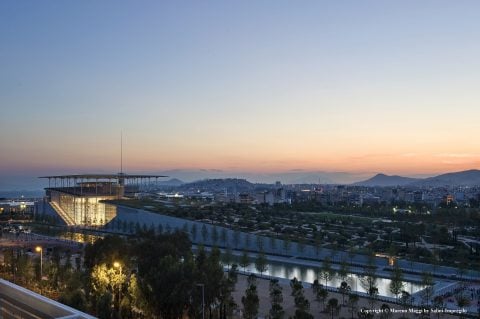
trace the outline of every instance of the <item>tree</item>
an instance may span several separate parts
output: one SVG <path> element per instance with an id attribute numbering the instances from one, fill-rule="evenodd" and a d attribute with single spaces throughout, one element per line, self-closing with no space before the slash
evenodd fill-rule
<path id="1" fill-rule="evenodd" d="M 357 308 L 358 303 L 359 299 L 358 295 L 350 293 L 349 295 L 348 302 L 348 307 L 350 311 L 352 319 L 354 318 L 354 314 Z"/>
<path id="2" fill-rule="evenodd" d="M 133 221 L 130 221 L 128 224 L 128 228 L 129 228 L 128 230 L 130 234 L 133 234 L 135 229 L 135 223 L 134 225 Z"/>
<path id="3" fill-rule="evenodd" d="M 345 304 L 345 296 L 350 293 L 351 289 L 347 282 L 343 281 L 342 280 L 340 287 L 339 286 L 339 291 L 342 295 L 342 304 Z"/>
<path id="4" fill-rule="evenodd" d="M 365 268 L 364 276 L 360 277 L 360 283 L 361 285 L 367 293 L 370 298 L 370 305 L 372 309 L 378 295 L 377 278 L 376 273 L 376 269 L 374 255 L 370 254 L 368 262 Z"/>
<path id="5" fill-rule="evenodd" d="M 462 309 L 469 306 L 470 304 L 470 299 L 466 296 L 464 295 L 463 291 L 460 291 L 459 293 L 455 295 L 455 298 L 457 306 L 460 309 Z M 463 317 L 463 312 L 459 315 L 462 317 Z"/>
<path id="6" fill-rule="evenodd" d="M 329 294 L 326 288 L 321 285 L 316 294 L 316 299 L 320 301 L 322 303 L 323 307 L 323 311 L 327 310 L 326 309 L 326 307 L 325 303 L 327 299 Z"/>
<path id="7" fill-rule="evenodd" d="M 257 249 L 259 252 L 263 251 L 264 247 L 264 238 L 261 236 L 257 235 L 256 237 L 256 241 Z"/>
<path id="8" fill-rule="evenodd" d="M 82 289 L 78 288 L 71 291 L 69 291 L 60 296 L 59 302 L 60 302 L 67 305 L 79 310 L 84 311 L 86 310 L 87 303 L 84 291 Z"/>
<path id="9" fill-rule="evenodd" d="M 257 282 L 257 278 L 255 274 L 250 274 L 247 278 L 247 282 L 249 286 L 254 285 L 256 286 Z"/>
<path id="10" fill-rule="evenodd" d="M 235 286 L 237 282 L 237 276 L 236 265 L 233 265 L 229 271 L 226 277 L 224 276 L 220 287 L 218 299 L 219 301 L 219 318 L 224 318 L 231 317 L 233 311 L 237 306 L 232 296 L 233 291 L 235 290 Z"/>
<path id="11" fill-rule="evenodd" d="M 362 276 L 360 279 L 360 283 L 362 287 L 363 287 L 370 298 L 370 305 L 372 309 L 378 295 L 377 278 L 372 274 L 367 274 L 366 276 Z"/>
<path id="12" fill-rule="evenodd" d="M 245 296 L 242 297 L 242 302 L 244 310 L 243 313 L 243 318 L 248 319 L 253 319 L 257 318 L 259 305 L 259 299 L 257 291 L 256 285 L 252 284 L 250 284 L 247 288 L 245 292 Z"/>
<path id="13" fill-rule="evenodd" d="M 233 255 L 231 250 L 229 249 L 231 248 L 226 248 L 224 254 L 222 255 L 223 259 L 223 263 L 224 262 L 226 266 L 227 264 L 228 269 L 230 269 L 230 266 L 233 259 Z"/>
<path id="14" fill-rule="evenodd" d="M 302 282 L 298 281 L 296 277 L 294 277 L 290 282 L 291 290 L 292 290 L 291 294 L 294 298 L 294 301 L 296 309 L 295 316 L 296 318 L 300 318 L 311 317 L 311 316 L 308 312 L 310 305 L 309 301 L 305 298 L 304 293 Z"/>
<path id="15" fill-rule="evenodd" d="M 106 236 L 105 238 L 97 240 L 94 244 L 89 244 L 85 247 L 84 260 L 84 265 L 87 272 L 91 272 L 93 268 L 97 265 L 105 264 L 108 265 L 113 265 L 115 261 L 119 262 L 124 265 L 128 265 L 127 258 L 124 256 L 129 253 L 130 249 L 125 239 L 121 237 L 115 236 Z"/>
<path id="16" fill-rule="evenodd" d="M 276 241 L 275 237 L 270 237 L 270 247 L 272 251 L 275 251 L 276 249 Z"/>
<path id="17" fill-rule="evenodd" d="M 198 261 L 202 265 L 197 265 L 191 250 L 191 244 L 186 234 L 182 232 L 174 232 L 174 233 L 142 238 L 136 245 L 134 249 L 137 267 L 137 279 L 138 287 L 145 301 L 147 311 L 154 317 L 171 318 L 182 317 L 184 306 L 190 303 L 192 291 L 196 285 L 196 280 L 204 280 L 207 304 L 217 296 L 207 295 L 207 288 L 216 289 L 216 282 L 223 277 L 223 271 L 219 263 L 214 267 L 205 257 Z M 204 254 L 199 249 L 197 257 Z"/>
<path id="18" fill-rule="evenodd" d="M 316 295 L 316 294 L 322 285 L 319 283 L 318 279 L 315 279 L 313 283 L 311 285 L 312 290 L 314 295 Z"/>
<path id="19" fill-rule="evenodd" d="M 353 265 L 353 258 L 355 257 L 355 253 L 354 248 L 353 246 L 349 246 L 348 252 L 348 256 L 350 260 L 350 264 Z"/>
<path id="20" fill-rule="evenodd" d="M 244 241 L 245 249 L 249 249 L 251 241 L 251 238 L 249 233 L 246 233 L 244 236 Z"/>
<path id="21" fill-rule="evenodd" d="M 197 227 L 196 223 L 192 223 L 190 232 L 191 234 L 192 241 L 195 242 L 197 237 Z"/>
<path id="22" fill-rule="evenodd" d="M 300 238 L 297 242 L 297 248 L 298 252 L 303 253 L 305 249 L 305 240 L 304 242 L 303 238 Z"/>
<path id="23" fill-rule="evenodd" d="M 309 313 L 308 312 L 297 309 L 293 318 L 296 319 L 313 319 L 314 317 Z"/>
<path id="24" fill-rule="evenodd" d="M 323 289 L 323 285 L 320 284 L 318 280 L 319 279 L 315 279 L 311 286 L 313 293 L 313 294 L 315 297 L 315 301 L 320 302 L 319 291 L 321 289 Z"/>
<path id="25" fill-rule="evenodd" d="M 391 317 L 391 310 L 389 305 L 384 303 L 383 305 L 382 303 L 380 310 L 381 308 L 381 313 L 380 318 L 383 319 L 387 319 Z"/>
<path id="26" fill-rule="evenodd" d="M 320 275 L 323 280 L 325 280 L 325 286 L 328 286 L 328 281 L 329 281 L 333 278 L 334 272 L 334 271 L 331 265 L 329 256 L 328 258 L 327 256 L 322 263 L 321 271 L 321 275 Z"/>
<path id="27" fill-rule="evenodd" d="M 337 254 L 337 250 L 335 249 L 331 249 L 330 252 L 330 256 L 331 260 L 335 261 L 335 258 Z"/>
<path id="28" fill-rule="evenodd" d="M 125 273 L 120 272 L 112 266 L 113 267 L 109 267 L 105 264 L 101 264 L 94 267 L 90 276 L 92 283 L 92 287 L 94 292 L 99 296 L 104 295 L 107 291 L 114 295 L 121 285 L 125 284 L 126 277 Z"/>
<path id="29" fill-rule="evenodd" d="M 160 222 L 157 227 L 157 235 L 163 234 L 164 228 L 163 230 L 163 226 Z"/>
<path id="30" fill-rule="evenodd" d="M 247 268 L 250 264 L 250 258 L 247 251 L 245 250 L 243 250 L 242 255 L 240 259 L 239 265 L 244 269 L 244 273 L 246 270 L 246 266 Z"/>
<path id="31" fill-rule="evenodd" d="M 95 306 L 96 306 L 96 313 L 99 319 L 110 319 L 112 316 L 112 299 L 113 301 L 112 294 L 107 291 L 101 295 L 98 299 Z"/>
<path id="32" fill-rule="evenodd" d="M 409 293 L 406 291 L 402 291 L 401 294 L 400 300 L 403 307 L 405 309 L 407 308 L 411 301 L 411 298 L 410 293 Z"/>
<path id="33" fill-rule="evenodd" d="M 238 250 L 238 246 L 240 242 L 240 232 L 237 230 L 235 230 L 233 234 L 233 242 L 236 250 L 237 248 Z"/>
<path id="34" fill-rule="evenodd" d="M 334 316 L 338 315 L 340 309 L 340 305 L 338 304 L 338 300 L 335 298 L 330 298 L 327 303 L 326 311 L 330 314 L 332 319 L 334 318 Z"/>
<path id="35" fill-rule="evenodd" d="M 255 261 L 255 266 L 256 270 L 260 272 L 260 276 L 261 275 L 268 269 L 267 260 L 264 253 L 262 252 L 260 252 L 257 256 L 257 257 Z"/>
<path id="36" fill-rule="evenodd" d="M 234 284 L 236 284 L 238 280 L 238 276 L 237 271 L 238 273 L 238 268 L 237 264 L 232 264 L 232 265 L 228 273 L 228 276 Z"/>
<path id="37" fill-rule="evenodd" d="M 393 273 L 389 287 L 390 292 L 394 295 L 395 295 L 396 300 L 398 301 L 398 297 L 404 288 L 405 285 L 403 281 L 403 276 L 401 268 L 399 267 L 397 263 L 395 263 L 393 271 Z"/>
<path id="38" fill-rule="evenodd" d="M 228 297 L 228 287 L 226 285 L 224 272 L 220 262 L 221 256 L 219 248 L 214 247 L 203 264 L 198 263 L 196 266 L 196 274 L 193 278 L 202 278 L 202 282 L 205 283 L 204 289 L 205 293 L 205 301 L 208 306 L 208 310 L 210 314 L 220 305 L 224 304 Z"/>
<path id="39" fill-rule="evenodd" d="M 290 240 L 287 238 L 283 240 L 283 248 L 285 252 L 285 254 L 288 254 L 290 249 Z"/>
<path id="40" fill-rule="evenodd" d="M 342 260 L 338 274 L 342 281 L 346 281 L 347 278 L 349 274 L 350 270 L 350 269 L 346 260 L 347 259 L 342 259 Z"/>
<path id="41" fill-rule="evenodd" d="M 201 234 L 203 242 L 204 245 L 207 241 L 208 237 L 208 230 L 205 224 L 203 224 L 201 230 Z"/>
<path id="42" fill-rule="evenodd" d="M 430 300 L 433 292 L 433 286 L 434 284 L 433 279 L 431 273 L 427 272 L 423 272 L 422 275 L 422 285 L 424 288 L 422 292 L 422 301 L 428 305 L 430 304 Z"/>
<path id="43" fill-rule="evenodd" d="M 168 235 L 169 234 L 172 232 L 172 226 L 169 225 L 171 224 L 167 224 L 166 226 L 165 224 L 165 231 Z M 147 231 L 145 223 L 143 225 L 143 232 L 146 233 Z"/>
<path id="44" fill-rule="evenodd" d="M 220 237 L 221 242 L 223 243 L 224 247 L 228 247 L 230 246 L 228 241 L 227 238 L 227 231 L 226 229 L 222 227 Z"/>
<path id="45" fill-rule="evenodd" d="M 438 295 L 434 297 L 433 302 L 434 305 L 437 309 L 442 310 L 445 308 L 445 302 L 443 296 L 439 295 Z M 441 318 L 440 317 L 441 312 L 439 310 L 437 313 L 437 318 Z"/>
<path id="46" fill-rule="evenodd" d="M 269 313 L 270 317 L 273 319 L 282 319 L 285 313 L 282 306 L 283 300 L 282 288 L 279 284 L 278 279 L 272 279 L 271 281 L 270 279 L 269 290 L 271 303 L 271 307 Z"/>
<path id="47" fill-rule="evenodd" d="M 213 245 L 217 245 L 219 237 L 218 231 L 216 226 L 214 226 L 212 230 L 212 237 Z"/>
<path id="48" fill-rule="evenodd" d="M 132 274 L 129 281 L 127 291 L 127 295 L 130 301 L 130 306 L 132 309 L 132 311 L 140 314 L 145 312 L 146 304 L 145 305 L 145 300 L 138 286 L 137 278 L 135 274 Z"/>
<path id="49" fill-rule="evenodd" d="M 317 258 L 320 254 L 320 250 L 321 251 L 322 244 L 321 240 L 322 240 L 321 236 L 319 232 L 315 233 L 314 241 L 315 243 L 315 251 Z"/>

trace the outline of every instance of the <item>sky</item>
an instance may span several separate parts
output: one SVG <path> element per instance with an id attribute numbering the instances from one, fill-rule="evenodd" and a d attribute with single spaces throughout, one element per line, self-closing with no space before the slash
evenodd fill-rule
<path id="1" fill-rule="evenodd" d="M 188 180 L 188 172 L 216 172 L 221 174 L 258 176 L 296 172 L 319 172 L 349 174 L 354 178 L 378 172 L 414 176 L 480 168 L 480 89 L 480 1 L 464 1 L 259 1 L 14 1 L 0 1 L 0 186 L 8 187 L 13 179 L 50 174 L 119 171 L 120 131 L 124 137 L 124 167 L 127 172 L 181 172 Z"/>

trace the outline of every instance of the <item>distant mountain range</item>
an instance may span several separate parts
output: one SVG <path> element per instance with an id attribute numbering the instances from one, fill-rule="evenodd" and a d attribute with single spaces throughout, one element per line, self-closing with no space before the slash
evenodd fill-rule
<path id="1" fill-rule="evenodd" d="M 359 186 L 382 186 L 380 187 L 389 186 L 403 186 L 414 183 L 420 181 L 420 179 L 405 177 L 400 176 L 396 175 L 386 175 L 380 173 L 367 180 L 355 183 L 352 185 Z"/>
<path id="2" fill-rule="evenodd" d="M 448 173 L 432 177 L 422 178 L 416 178 L 394 175 L 378 174 L 366 180 L 354 183 L 349 185 L 373 187 L 375 186 L 384 187 L 402 186 L 421 187 L 465 186 L 471 186 L 480 185 L 480 170 L 468 170 L 466 171 Z M 240 191 L 246 191 L 261 187 L 270 187 L 266 184 L 256 184 L 241 178 L 219 178 L 203 179 L 192 182 L 185 183 L 175 178 L 170 180 L 158 183 L 163 186 L 180 188 L 184 190 L 200 189 L 224 189 Z M 320 182 L 314 179 L 310 179 L 306 178 L 297 180 L 297 184 L 307 183 L 316 184 Z M 330 180 L 325 183 L 338 184 L 343 183 L 335 183 Z M 319 181 L 323 184 L 326 182 Z"/>
<path id="3" fill-rule="evenodd" d="M 297 169 L 284 172 L 270 173 L 236 172 L 210 169 L 206 170 L 173 170 L 153 173 L 170 176 L 170 179 L 158 181 L 158 185 L 167 189 L 172 188 L 191 189 L 196 188 L 200 189 L 207 188 L 211 186 L 225 188 L 229 191 L 241 191 L 256 188 L 269 188 L 275 181 L 279 181 L 283 184 L 328 184 L 370 186 L 402 186 L 425 187 L 460 186 L 469 186 L 480 185 L 480 170 L 475 169 L 458 172 L 448 173 L 432 177 L 413 178 L 395 175 L 391 176 L 383 174 L 378 174 L 372 177 L 372 173 L 363 172 L 359 173 L 312 171 Z M 26 197 L 41 197 L 44 193 L 43 187 L 48 186 L 48 182 L 35 176 L 20 176 L 0 175 L 0 197 L 18 197 L 22 195 Z M 152 172 L 140 172 L 148 175 Z"/>
<path id="4" fill-rule="evenodd" d="M 354 183 L 351 185 L 360 186 L 378 186 L 382 187 L 389 186 L 405 186 L 428 187 L 457 186 L 471 186 L 480 185 L 480 170 L 469 170 L 465 171 L 449 173 L 427 178 L 419 179 L 421 178 L 412 178 L 393 175 L 378 174 L 371 178 L 360 182 Z"/>
<path id="5" fill-rule="evenodd" d="M 437 176 L 423 179 L 415 183 L 415 184 L 419 186 L 432 187 L 438 187 L 447 185 L 456 186 L 471 186 L 480 185 L 480 170 L 468 170 L 466 171 L 456 172 L 444 174 Z"/>
<path id="6" fill-rule="evenodd" d="M 176 178 L 173 178 L 166 181 L 158 181 L 157 180 L 156 185 L 161 186 L 169 186 L 173 187 L 180 186 L 186 183 Z"/>
<path id="7" fill-rule="evenodd" d="M 176 170 L 159 171 L 149 172 L 140 172 L 148 174 L 151 173 L 169 176 L 180 180 L 186 183 L 202 180 L 211 179 L 224 179 L 231 178 L 246 179 L 253 183 L 274 183 L 279 180 L 284 184 L 348 184 L 365 179 L 371 175 L 371 172 L 367 173 L 334 172 L 316 171 L 297 169 L 272 173 L 266 173 L 242 171 L 234 171 L 214 169 L 208 169 L 188 170 L 178 169 Z"/>
<path id="8" fill-rule="evenodd" d="M 255 184 L 251 183 L 245 179 L 229 178 L 223 179 L 206 179 L 184 184 L 180 186 L 180 189 L 185 190 L 201 190 L 199 191 L 215 189 L 220 190 L 226 190 L 230 192 L 234 191 L 239 192 L 246 191 L 250 191 L 255 188 Z"/>

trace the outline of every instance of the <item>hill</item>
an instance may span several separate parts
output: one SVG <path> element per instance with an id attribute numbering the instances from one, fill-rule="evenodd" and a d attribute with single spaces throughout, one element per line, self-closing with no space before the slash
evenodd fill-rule
<path id="1" fill-rule="evenodd" d="M 423 187 L 464 186 L 480 186 L 480 170 L 473 169 L 464 171 L 448 173 L 432 177 L 420 179 L 399 176 L 397 175 L 392 175 L 378 174 L 369 179 L 352 184 L 356 186 L 371 186 L 369 187 L 378 186 L 382 187 L 393 186 L 404 186 Z"/>
<path id="2" fill-rule="evenodd" d="M 255 184 L 251 183 L 244 179 L 227 178 L 225 179 L 207 179 L 193 182 L 185 184 L 183 184 L 180 188 L 184 190 L 223 190 L 227 189 L 229 191 L 235 191 L 239 192 L 252 190 L 255 188 Z"/>
<path id="3" fill-rule="evenodd" d="M 431 187 L 454 186 L 473 186 L 480 185 L 480 170 L 468 170 L 466 171 L 454 172 L 441 175 L 420 180 L 412 184 L 413 186 L 426 187 Z"/>
<path id="4" fill-rule="evenodd" d="M 418 179 L 393 175 L 378 174 L 373 177 L 364 181 L 358 182 L 352 185 L 359 186 L 378 186 L 382 187 L 391 186 L 403 186 L 415 183 L 415 182 L 419 181 Z"/>
<path id="5" fill-rule="evenodd" d="M 172 187 L 179 186 L 185 184 L 184 182 L 176 178 L 172 178 L 172 179 L 165 181 L 161 181 L 157 182 L 157 185 L 160 186 L 174 186 Z"/>

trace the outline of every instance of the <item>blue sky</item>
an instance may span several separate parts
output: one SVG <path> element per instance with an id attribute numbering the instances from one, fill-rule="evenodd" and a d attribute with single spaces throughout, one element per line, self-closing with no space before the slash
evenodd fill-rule
<path id="1" fill-rule="evenodd" d="M 231 172 L 275 172 L 295 170 L 362 173 L 379 171 L 403 174 L 433 173 L 479 167 L 480 157 L 474 136 L 479 136 L 480 30 L 479 1 L 201 1 L 1 1 L 0 6 L 0 101 L 2 108 L 0 123 L 0 175 L 5 176 L 87 171 L 116 171 L 118 166 L 118 142 L 120 129 L 126 134 L 126 166 L 131 171 L 219 169 Z"/>

